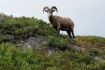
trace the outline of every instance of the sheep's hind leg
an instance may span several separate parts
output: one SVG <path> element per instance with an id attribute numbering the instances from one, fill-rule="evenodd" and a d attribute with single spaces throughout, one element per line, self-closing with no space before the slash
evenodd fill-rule
<path id="1" fill-rule="evenodd" d="M 72 38 L 71 35 L 71 31 L 69 30 L 67 30 L 67 32 L 70 38 Z"/>
<path id="2" fill-rule="evenodd" d="M 71 31 L 73 38 L 75 38 L 74 31 L 74 30 Z"/>

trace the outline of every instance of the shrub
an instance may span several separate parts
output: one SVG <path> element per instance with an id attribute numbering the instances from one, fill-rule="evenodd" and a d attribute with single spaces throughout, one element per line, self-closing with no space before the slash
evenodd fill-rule
<path id="1" fill-rule="evenodd" d="M 65 38 L 63 38 L 56 36 L 49 36 L 48 39 L 49 47 L 54 47 L 60 49 L 61 49 L 66 47 L 66 49 L 69 44 L 69 40 Z"/>

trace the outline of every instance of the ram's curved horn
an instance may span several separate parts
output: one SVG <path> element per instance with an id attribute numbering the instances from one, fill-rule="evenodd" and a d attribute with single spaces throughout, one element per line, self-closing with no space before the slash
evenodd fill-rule
<path id="1" fill-rule="evenodd" d="M 53 12 L 54 11 L 58 12 L 58 10 L 56 6 L 52 6 L 51 8 Z"/>
<path id="2" fill-rule="evenodd" d="M 45 10 L 46 13 L 47 12 L 49 8 L 50 7 L 45 6 L 43 9 L 43 14 Z"/>

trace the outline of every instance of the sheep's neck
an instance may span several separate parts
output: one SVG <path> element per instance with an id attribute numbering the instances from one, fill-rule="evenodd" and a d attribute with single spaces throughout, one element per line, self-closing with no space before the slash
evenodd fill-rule
<path id="1" fill-rule="evenodd" d="M 52 25 L 53 21 L 53 16 L 51 15 L 50 14 L 49 19 L 49 20 Z"/>

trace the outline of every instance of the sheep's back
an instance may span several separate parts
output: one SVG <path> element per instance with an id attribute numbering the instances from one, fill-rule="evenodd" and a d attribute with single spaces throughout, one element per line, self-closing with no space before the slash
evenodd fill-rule
<path id="1" fill-rule="evenodd" d="M 56 21 L 58 21 L 55 23 L 58 23 L 64 26 L 74 26 L 74 25 L 73 21 L 69 18 L 62 17 L 58 16 L 54 16 L 55 20 Z"/>

